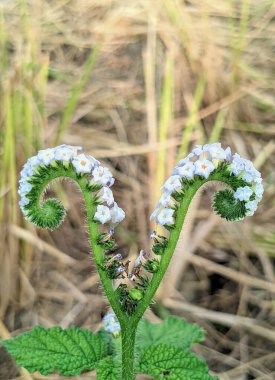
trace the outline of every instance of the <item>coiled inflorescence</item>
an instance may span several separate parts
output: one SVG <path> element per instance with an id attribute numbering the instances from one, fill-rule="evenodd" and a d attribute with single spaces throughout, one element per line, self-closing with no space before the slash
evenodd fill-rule
<path id="1" fill-rule="evenodd" d="M 224 150 L 219 142 L 213 144 L 197 145 L 187 157 L 179 161 L 174 169 L 171 177 L 169 177 L 162 187 L 163 191 L 156 208 L 152 214 L 150 219 L 156 219 L 157 223 L 168 227 L 173 226 L 176 220 L 176 214 L 178 207 L 178 202 L 184 201 L 185 196 L 190 188 L 194 188 L 197 190 L 205 183 L 209 181 L 220 181 L 232 188 L 216 192 L 213 203 L 213 208 L 217 214 L 229 221 L 242 220 L 245 216 L 249 216 L 253 215 L 257 208 L 258 203 L 261 199 L 264 191 L 260 172 L 256 170 L 251 161 L 243 158 L 236 154 L 232 155 L 229 147 Z"/>
<path id="2" fill-rule="evenodd" d="M 113 194 L 110 188 L 114 184 L 114 179 L 108 168 L 101 166 L 100 162 L 91 156 L 80 153 L 83 148 L 65 145 L 61 145 L 57 147 L 39 151 L 37 155 L 28 159 L 21 172 L 20 184 L 18 192 L 21 198 L 19 202 L 20 207 L 25 217 L 30 221 L 39 227 L 52 229 L 58 227 L 65 217 L 65 211 L 63 205 L 56 199 L 50 199 L 42 200 L 43 193 L 51 181 L 55 179 L 64 177 L 74 180 L 80 187 L 83 192 L 84 196 L 93 192 L 93 195 L 87 200 L 96 207 L 94 207 L 94 221 L 103 224 L 110 223 L 112 228 L 124 219 L 125 215 L 124 211 L 120 208 L 114 200 Z"/>

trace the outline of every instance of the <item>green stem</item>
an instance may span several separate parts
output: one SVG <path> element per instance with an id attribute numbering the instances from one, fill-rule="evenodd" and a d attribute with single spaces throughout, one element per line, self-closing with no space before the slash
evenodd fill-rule
<path id="1" fill-rule="evenodd" d="M 103 248 L 97 244 L 97 238 L 99 234 L 98 229 L 98 224 L 94 222 L 95 207 L 93 201 L 93 197 L 91 193 L 87 190 L 85 186 L 78 182 L 81 188 L 84 198 L 85 203 L 89 229 L 90 241 L 91 248 L 94 256 L 94 260 L 96 264 L 97 270 L 106 295 L 112 308 L 120 321 L 125 321 L 125 316 L 120 306 L 118 298 L 116 294 L 113 289 L 112 281 L 108 277 L 107 273 L 101 269 L 101 265 L 103 264 L 104 252 Z"/>
<path id="2" fill-rule="evenodd" d="M 134 371 L 134 357 L 135 341 L 137 325 L 136 323 L 132 323 L 130 319 L 128 323 L 128 324 L 123 323 L 121 326 L 122 351 L 122 380 L 132 380 L 135 378 Z"/>

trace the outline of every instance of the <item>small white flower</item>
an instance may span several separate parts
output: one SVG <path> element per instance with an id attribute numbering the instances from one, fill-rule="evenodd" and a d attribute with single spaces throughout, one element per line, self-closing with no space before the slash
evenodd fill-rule
<path id="1" fill-rule="evenodd" d="M 19 188 L 18 193 L 20 196 L 24 196 L 26 194 L 32 189 L 32 185 L 26 181 L 25 181 L 21 183 Z"/>
<path id="2" fill-rule="evenodd" d="M 230 162 L 232 157 L 231 149 L 232 148 L 228 147 L 225 149 L 226 161 L 229 162 Z"/>
<path id="3" fill-rule="evenodd" d="M 112 191 L 107 187 L 103 187 L 100 192 L 100 196 L 102 201 L 106 202 L 108 206 L 112 205 L 114 203 L 114 199 Z"/>
<path id="4" fill-rule="evenodd" d="M 111 219 L 112 223 L 120 223 L 125 217 L 125 213 L 123 209 L 119 207 L 118 206 L 116 202 L 114 202 L 114 205 L 112 209 L 110 210 L 111 214 Z"/>
<path id="5" fill-rule="evenodd" d="M 263 195 L 264 191 L 264 187 L 263 187 L 262 183 L 255 183 L 255 184 L 253 188 L 255 194 L 257 198 L 261 199 Z"/>
<path id="6" fill-rule="evenodd" d="M 62 144 L 60 145 L 56 147 L 55 146 L 55 150 L 62 149 L 64 148 L 72 151 L 74 156 L 78 154 L 78 152 L 80 152 L 84 149 L 80 146 L 73 146 L 65 144 Z"/>
<path id="7" fill-rule="evenodd" d="M 109 221 L 111 220 L 111 213 L 110 209 L 107 206 L 99 205 L 98 204 L 94 218 L 96 220 L 104 224 Z"/>
<path id="8" fill-rule="evenodd" d="M 109 325 L 105 327 L 105 330 L 108 332 L 116 335 L 119 334 L 121 329 L 120 326 L 119 322 L 113 322 L 115 323 L 110 323 Z"/>
<path id="9" fill-rule="evenodd" d="M 245 204 L 246 209 L 252 211 L 250 212 L 255 212 L 257 208 L 258 204 L 259 203 L 255 200 L 247 202 Z"/>
<path id="10" fill-rule="evenodd" d="M 159 200 L 158 204 L 164 207 L 168 206 L 171 201 L 171 196 L 169 192 L 164 192 L 161 196 Z"/>
<path id="11" fill-rule="evenodd" d="M 54 159 L 55 154 L 54 153 L 55 150 L 50 148 L 47 149 L 41 150 L 40 150 L 37 155 L 38 159 L 45 165 L 49 165 Z"/>
<path id="12" fill-rule="evenodd" d="M 162 225 L 168 225 L 174 223 L 174 217 L 173 219 L 174 210 L 173 210 L 169 208 L 165 208 L 158 214 L 157 219 L 157 223 L 161 224 Z"/>
<path id="13" fill-rule="evenodd" d="M 221 144 L 219 143 L 212 143 L 214 144 L 197 145 L 195 147 L 192 151 L 196 156 L 199 156 L 203 154 L 204 153 L 210 153 L 211 148 L 212 150 L 221 148 Z"/>
<path id="14" fill-rule="evenodd" d="M 108 168 L 100 166 L 99 166 L 95 168 L 92 173 L 94 182 L 100 184 L 104 186 L 107 186 L 109 182 L 110 187 L 111 186 L 113 177 L 112 178 L 112 174 Z"/>
<path id="15" fill-rule="evenodd" d="M 26 163 L 29 167 L 34 168 L 40 165 L 41 164 L 41 160 L 37 157 L 39 156 L 32 156 L 34 157 L 30 157 L 27 161 L 27 163 Z"/>
<path id="16" fill-rule="evenodd" d="M 29 199 L 23 196 L 20 200 L 19 203 L 20 208 L 21 208 L 29 204 Z"/>
<path id="17" fill-rule="evenodd" d="M 186 157 L 182 159 L 177 163 L 176 167 L 182 166 L 188 163 L 189 161 L 190 163 L 190 158 L 192 158 L 196 155 L 195 154 L 191 152 L 192 153 L 189 153 Z"/>
<path id="18" fill-rule="evenodd" d="M 244 174 L 243 172 L 242 178 L 246 181 L 250 183 L 254 182 L 256 180 L 261 179 L 261 173 L 253 167 L 252 163 L 251 162 L 252 167 L 245 169 Z"/>
<path id="19" fill-rule="evenodd" d="M 161 208 L 160 208 L 158 204 L 157 206 L 150 216 L 149 220 L 151 221 L 152 220 L 156 218 L 159 213 Z"/>
<path id="20" fill-rule="evenodd" d="M 108 313 L 104 316 L 102 320 L 103 320 L 104 324 L 107 325 L 110 323 L 116 322 L 117 321 L 116 316 L 114 312 L 109 312 L 111 313 Z"/>
<path id="21" fill-rule="evenodd" d="M 167 192 L 168 192 L 172 193 L 173 191 L 178 190 L 181 188 L 181 184 L 180 177 L 179 175 L 172 175 L 172 176 L 167 179 L 167 180 L 161 188 L 162 189 L 163 189 Z"/>
<path id="22" fill-rule="evenodd" d="M 212 159 L 226 159 L 226 154 L 224 150 L 224 149 L 219 146 L 215 144 L 211 144 L 209 147 L 208 151 L 210 154 Z"/>
<path id="23" fill-rule="evenodd" d="M 100 161 L 99 161 L 94 157 L 90 155 L 88 155 L 89 158 L 93 164 L 93 167 L 97 167 L 100 166 Z"/>
<path id="24" fill-rule="evenodd" d="M 246 186 L 245 187 L 241 187 L 237 188 L 236 192 L 234 194 L 234 198 L 239 200 L 242 201 L 249 201 L 250 197 L 253 193 L 250 187 Z"/>
<path id="25" fill-rule="evenodd" d="M 90 159 L 90 158 L 83 154 L 81 154 L 79 155 L 74 157 L 72 161 L 72 164 L 76 170 L 76 171 L 78 174 L 83 173 L 90 173 L 93 167 L 93 163 Z"/>
<path id="26" fill-rule="evenodd" d="M 193 162 L 189 162 L 181 166 L 176 168 L 176 174 L 180 176 L 181 177 L 189 178 L 189 179 L 193 178 L 195 170 L 195 166 Z"/>
<path id="27" fill-rule="evenodd" d="M 195 174 L 200 175 L 206 178 L 208 178 L 211 172 L 213 172 L 215 168 L 212 162 L 208 160 L 204 159 L 200 160 L 199 160 L 194 163 L 195 167 Z"/>
<path id="28" fill-rule="evenodd" d="M 74 155 L 74 151 L 71 147 L 63 146 L 65 145 L 58 147 L 55 150 L 55 160 L 65 162 L 69 162 L 75 154 Z"/>

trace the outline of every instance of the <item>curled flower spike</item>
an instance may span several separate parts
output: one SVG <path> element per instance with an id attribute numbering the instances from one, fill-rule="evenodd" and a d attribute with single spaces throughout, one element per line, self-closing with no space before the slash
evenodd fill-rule
<path id="1" fill-rule="evenodd" d="M 150 219 L 156 219 L 157 223 L 166 226 L 173 226 L 177 220 L 177 212 L 178 202 L 184 199 L 187 193 L 191 193 L 191 188 L 198 190 L 200 186 L 209 181 L 219 181 L 228 185 L 231 189 L 222 190 L 217 192 L 214 197 L 213 208 L 219 215 L 229 221 L 242 220 L 246 216 L 251 216 L 256 211 L 258 202 L 262 199 L 263 190 L 261 174 L 255 169 L 251 161 L 243 158 L 237 154 L 232 155 L 230 147 L 223 149 L 220 143 L 213 144 L 196 145 L 192 152 L 178 163 L 173 171 L 172 176 L 166 180 L 162 188 L 164 192 L 161 196 L 156 208 L 153 212 Z"/>
<path id="2" fill-rule="evenodd" d="M 37 155 L 28 159 L 21 172 L 21 177 L 19 181 L 19 192 L 20 198 L 19 205 L 25 217 L 30 221 L 39 227 L 53 229 L 59 226 L 65 216 L 65 211 L 61 203 L 56 199 L 50 199 L 42 200 L 43 193 L 50 182 L 57 178 L 68 178 L 74 180 L 88 197 L 87 192 L 96 193 L 90 200 L 91 204 L 98 207 L 94 211 L 94 220 L 102 224 L 112 222 L 112 228 L 124 219 L 125 215 L 124 211 L 114 202 L 113 194 L 110 188 L 114 181 L 111 173 L 108 169 L 101 166 L 99 161 L 92 156 L 81 153 L 82 148 L 77 146 L 76 147 L 63 144 L 57 147 L 39 151 Z M 106 206 L 99 203 L 106 203 Z M 108 208 L 113 205 L 112 209 Z"/>

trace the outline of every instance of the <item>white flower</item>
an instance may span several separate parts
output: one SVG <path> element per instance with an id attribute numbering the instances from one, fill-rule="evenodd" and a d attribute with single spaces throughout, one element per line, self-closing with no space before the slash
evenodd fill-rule
<path id="1" fill-rule="evenodd" d="M 253 190 L 257 198 L 261 199 L 263 195 L 264 192 L 264 188 L 262 184 L 260 183 L 255 183 L 254 188 L 253 186 Z"/>
<path id="2" fill-rule="evenodd" d="M 34 168 L 40 165 L 41 164 L 41 160 L 37 157 L 39 156 L 32 156 L 34 157 L 30 157 L 27 161 L 27 163 L 26 163 L 29 167 Z"/>
<path id="3" fill-rule="evenodd" d="M 114 199 L 112 191 L 107 187 L 103 187 L 100 192 L 100 196 L 102 201 L 106 202 L 108 206 L 112 205 L 114 203 Z"/>
<path id="4" fill-rule="evenodd" d="M 65 144 L 62 144 L 60 145 L 56 147 L 55 146 L 55 150 L 66 148 L 65 149 L 71 150 L 74 156 L 78 154 L 78 152 L 80 152 L 84 149 L 80 146 L 73 146 Z"/>
<path id="5" fill-rule="evenodd" d="M 177 163 L 176 168 L 180 166 L 182 166 L 189 162 L 190 162 L 190 158 L 193 158 L 195 156 L 194 153 L 190 152 L 192 153 L 189 153 L 186 157 L 182 159 Z"/>
<path id="6" fill-rule="evenodd" d="M 109 221 L 111 220 L 111 214 L 110 210 L 107 206 L 99 205 L 98 204 L 94 218 L 96 220 L 104 224 Z"/>
<path id="7" fill-rule="evenodd" d="M 172 175 L 172 176 L 167 179 L 167 180 L 161 188 L 168 192 L 172 193 L 172 192 L 181 188 L 181 185 L 180 176 L 176 175 Z"/>
<path id="8" fill-rule="evenodd" d="M 90 173 L 93 167 L 93 163 L 90 159 L 90 158 L 83 154 L 81 154 L 79 155 L 74 157 L 72 161 L 72 164 L 76 170 L 76 171 L 78 174 L 83 173 Z"/>
<path id="9" fill-rule="evenodd" d="M 105 327 L 105 330 L 108 332 L 116 335 L 120 333 L 120 326 L 119 322 L 115 322 L 113 323 L 107 324 L 109 325 Z"/>
<path id="10" fill-rule="evenodd" d="M 109 312 L 111 313 L 107 313 L 103 318 L 103 321 L 105 325 L 109 325 L 107 324 L 115 322 L 117 321 L 116 316 L 114 312 Z"/>
<path id="11" fill-rule="evenodd" d="M 197 156 L 199 156 L 204 153 L 210 153 L 210 149 L 216 149 L 221 148 L 221 143 L 214 143 L 212 144 L 206 144 L 202 146 L 203 145 L 196 145 L 194 149 L 191 151 Z"/>
<path id="12" fill-rule="evenodd" d="M 200 175 L 206 178 L 208 178 L 211 172 L 213 172 L 215 168 L 212 162 L 208 160 L 204 159 L 200 160 L 199 160 L 194 163 L 195 167 L 195 174 Z"/>
<path id="13" fill-rule="evenodd" d="M 249 160 L 243 158 L 238 154 L 237 153 L 233 155 L 233 159 L 231 165 L 230 164 L 231 170 L 231 171 L 234 175 L 238 175 L 244 171 L 243 175 L 247 174 L 246 175 L 247 181 L 250 182 L 250 175 L 251 175 L 256 178 L 261 174 L 254 168 L 253 163 Z"/>
<path id="14" fill-rule="evenodd" d="M 161 196 L 159 200 L 158 204 L 164 207 L 168 206 L 171 201 L 171 196 L 169 192 L 164 192 Z"/>
<path id="15" fill-rule="evenodd" d="M 29 199 L 23 196 L 20 200 L 19 203 L 20 208 L 23 208 L 21 207 L 25 206 L 29 204 Z"/>
<path id="16" fill-rule="evenodd" d="M 157 206 L 150 216 L 149 220 L 151 221 L 152 220 L 156 218 L 159 213 L 161 208 L 160 208 L 158 204 Z"/>
<path id="17" fill-rule="evenodd" d="M 55 148 L 55 157 L 54 155 L 55 160 L 61 161 L 64 162 L 69 162 L 75 154 L 74 155 L 74 150 L 70 147 L 64 146 L 65 145 Z"/>
<path id="18" fill-rule="evenodd" d="M 249 211 L 255 212 L 257 208 L 258 204 L 259 203 L 255 200 L 247 202 L 245 204 L 246 209 L 251 210 Z"/>
<path id="19" fill-rule="evenodd" d="M 100 161 L 99 161 L 94 157 L 90 155 L 88 155 L 89 158 L 93 164 L 93 167 L 97 167 L 100 166 Z"/>
<path id="20" fill-rule="evenodd" d="M 225 149 L 226 161 L 230 162 L 232 157 L 231 149 L 232 148 L 228 147 Z"/>
<path id="21" fill-rule="evenodd" d="M 54 153 L 54 149 L 48 148 L 49 149 L 40 150 L 37 155 L 38 159 L 45 165 L 49 165 L 54 159 L 55 154 Z"/>
<path id="22" fill-rule="evenodd" d="M 119 223 L 125 218 L 125 214 L 124 210 L 119 207 L 118 206 L 116 202 L 114 202 L 114 205 L 112 209 L 110 210 L 111 214 L 111 219 L 112 223 Z"/>
<path id="23" fill-rule="evenodd" d="M 193 178 L 195 170 L 195 166 L 193 162 L 189 162 L 181 166 L 176 168 L 176 174 L 180 176 L 181 177 L 189 178 L 189 179 Z"/>
<path id="24" fill-rule="evenodd" d="M 250 187 L 246 186 L 245 187 L 241 187 L 237 188 L 236 192 L 234 194 L 234 198 L 239 200 L 242 201 L 249 201 L 250 197 L 253 193 Z"/>
<path id="25" fill-rule="evenodd" d="M 22 182 L 21 182 L 18 192 L 18 193 L 20 196 L 24 196 L 26 194 L 32 189 L 32 185 L 26 181 Z"/>
<path id="26" fill-rule="evenodd" d="M 157 219 L 157 223 L 161 224 L 162 225 L 168 225 L 174 223 L 174 217 L 173 219 L 174 210 L 173 210 L 169 208 L 165 208 L 158 214 Z"/>
<path id="27" fill-rule="evenodd" d="M 102 185 L 105 186 L 109 183 L 111 187 L 113 176 L 112 178 L 112 174 L 108 168 L 100 166 L 99 166 L 95 168 L 92 173 L 93 175 L 93 180 L 94 182 Z"/>
<path id="28" fill-rule="evenodd" d="M 211 144 L 208 149 L 208 151 L 210 154 L 212 159 L 226 159 L 226 154 L 223 148 L 222 148 L 216 144 Z"/>
<path id="29" fill-rule="evenodd" d="M 261 179 L 261 173 L 257 170 L 254 167 L 252 163 L 251 162 L 251 166 L 249 168 L 247 164 L 245 167 L 245 170 L 242 176 L 243 179 L 248 182 L 251 183 L 256 180 Z"/>

